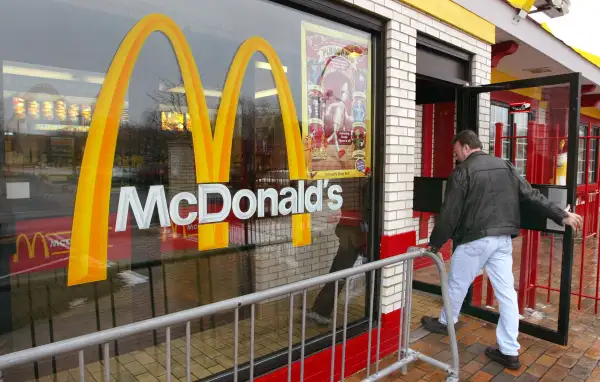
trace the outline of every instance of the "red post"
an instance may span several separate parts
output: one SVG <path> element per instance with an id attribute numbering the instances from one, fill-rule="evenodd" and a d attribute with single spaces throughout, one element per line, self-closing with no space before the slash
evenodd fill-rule
<path id="1" fill-rule="evenodd" d="M 531 131 L 531 134 L 528 133 L 528 137 L 530 137 L 528 145 L 528 162 L 533 160 L 533 172 L 531 182 L 538 184 L 543 183 L 543 157 L 542 153 L 543 147 L 540 143 L 540 141 L 545 135 L 545 125 L 539 125 L 529 121 L 528 128 L 528 132 Z M 536 306 L 537 280 L 538 269 L 539 249 L 541 234 L 542 233 L 538 231 L 531 232 L 532 238 L 530 270 L 531 269 L 530 275 L 528 305 L 533 310 Z M 530 144 L 533 146 L 529 149 Z"/>
<path id="2" fill-rule="evenodd" d="M 532 231 L 526 230 L 523 238 L 522 245 L 521 257 L 520 276 L 518 296 L 519 298 L 519 309 L 521 314 L 523 314 L 525 305 L 530 306 L 530 296 L 529 291 L 531 283 L 531 267 L 533 243 Z M 533 150 L 534 146 L 533 142 L 534 140 L 534 129 L 528 128 L 527 137 L 526 174 L 526 178 L 529 182 L 534 183 L 533 179 L 535 164 L 535 154 Z"/>
<path id="3" fill-rule="evenodd" d="M 481 306 L 481 305 L 483 298 L 482 293 L 483 275 L 477 275 L 473 283 L 473 288 L 471 304 L 473 306 Z"/>
<path id="4" fill-rule="evenodd" d="M 579 284 L 578 309 L 581 309 L 583 286 L 584 270 L 585 248 L 587 233 L 587 225 L 589 217 L 589 199 L 588 195 L 589 187 L 589 160 L 590 162 L 589 153 L 590 147 L 591 123 L 588 123 L 587 132 L 585 140 L 586 144 L 586 149 L 585 153 L 586 157 L 584 175 L 585 186 L 584 189 L 584 216 L 582 233 L 581 252 L 580 277 Z"/>
<path id="5" fill-rule="evenodd" d="M 599 187 L 600 183 L 599 179 L 600 173 L 600 139 L 595 135 L 596 145 L 596 156 L 597 154 L 595 172 L 596 176 L 595 181 L 596 187 L 596 191 L 598 192 Z M 593 230 L 596 235 L 598 241 L 598 216 L 600 208 L 600 195 L 597 193 L 596 200 L 596 205 L 593 211 L 594 221 L 594 228 Z"/>
<path id="6" fill-rule="evenodd" d="M 550 145 L 549 150 L 550 150 L 552 171 L 554 183 L 556 183 L 557 169 L 557 158 L 559 145 L 558 130 L 558 125 L 554 132 L 554 137 L 555 145 Z M 547 299 L 548 304 L 550 299 L 552 284 L 553 257 L 555 239 L 555 235 L 551 233 L 551 238 L 549 258 L 548 286 Z"/>
<path id="7" fill-rule="evenodd" d="M 503 137 L 504 124 L 501 121 L 495 124 L 496 133 L 495 135 L 494 150 L 495 156 L 502 159 L 503 143 L 503 139 L 506 137 Z M 494 294 L 493 287 L 489 279 L 487 279 L 486 290 L 486 306 L 492 306 L 494 302 Z M 479 280 L 478 286 L 479 292 L 480 297 L 482 293 L 482 287 L 483 275 L 479 275 L 481 276 L 477 276 L 476 280 Z M 474 291 L 473 295 L 475 296 L 475 284 L 474 287 Z"/>
<path id="8" fill-rule="evenodd" d="M 520 269 L 519 281 L 518 292 L 518 297 L 519 313 L 522 314 L 524 313 L 524 309 L 526 293 L 528 278 L 528 270 L 529 268 L 528 263 L 529 257 L 528 250 L 529 246 L 528 244 L 529 234 L 529 230 L 521 230 L 522 242 L 521 262 Z"/>
<path id="9" fill-rule="evenodd" d="M 501 122 L 499 122 L 495 124 L 496 131 L 495 138 L 495 156 L 501 158 L 502 156 L 502 152 L 503 144 L 502 146 L 503 136 L 502 138 L 504 124 Z"/>
<path id="10" fill-rule="evenodd" d="M 517 126 L 515 122 L 513 125 L 513 130 L 512 149 L 512 156 L 511 160 L 514 166 L 515 165 L 516 167 L 516 162 L 517 142 Z"/>
<path id="11" fill-rule="evenodd" d="M 433 141 L 434 119 L 434 104 L 427 104 L 423 106 L 423 118 L 422 141 L 423 148 L 422 157 L 422 176 L 432 176 L 433 162 Z"/>

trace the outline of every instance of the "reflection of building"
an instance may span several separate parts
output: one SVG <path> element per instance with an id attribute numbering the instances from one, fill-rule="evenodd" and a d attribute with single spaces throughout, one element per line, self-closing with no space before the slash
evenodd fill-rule
<path id="1" fill-rule="evenodd" d="M 100 89 L 103 79 L 103 74 L 45 66 L 6 61 L 2 63 L 4 107 L 6 124 L 5 161 L 13 172 L 23 171 L 27 168 L 38 167 L 42 173 L 56 180 L 65 180 L 72 175 L 76 162 L 80 161 L 85 143 L 85 137 L 90 125 L 95 97 Z"/>

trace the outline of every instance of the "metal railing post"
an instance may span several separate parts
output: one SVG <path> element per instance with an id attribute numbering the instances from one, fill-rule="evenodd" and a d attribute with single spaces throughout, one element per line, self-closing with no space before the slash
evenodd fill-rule
<path id="1" fill-rule="evenodd" d="M 414 268 L 412 259 L 404 263 L 404 267 L 406 268 L 403 273 L 405 276 L 406 284 L 405 288 L 406 292 L 405 294 L 406 298 L 404 302 L 404 310 L 403 314 L 404 318 L 404 328 L 402 335 L 404 339 L 404 348 L 403 350 L 404 356 L 407 356 L 409 352 L 410 336 L 411 312 L 412 308 L 412 288 Z M 403 374 L 406 375 L 407 373 L 407 366 L 405 365 L 402 370 Z"/>
<path id="2" fill-rule="evenodd" d="M 446 317 L 452 318 L 453 316 L 448 289 L 448 279 L 444 262 L 435 254 L 426 252 L 426 254 L 433 258 L 438 268 L 440 275 L 440 281 L 442 292 L 442 299 Z M 452 371 L 454 374 L 455 380 L 458 381 L 458 376 L 460 364 L 459 363 L 459 356 L 454 322 L 453 318 L 450 324 L 450 321 L 447 325 L 452 357 Z"/>
<path id="3" fill-rule="evenodd" d="M 362 382 L 368 382 L 377 381 L 399 370 L 406 374 L 408 364 L 419 360 L 441 369 L 447 372 L 447 382 L 457 382 L 459 377 L 459 355 L 454 324 L 449 322 L 447 326 L 452 360 L 451 366 L 424 354 L 410 349 L 409 345 L 410 341 L 410 320 L 412 305 L 412 286 L 414 270 L 413 263 L 414 258 L 422 256 L 426 256 L 432 259 L 439 271 L 443 306 L 447 317 L 453 317 L 448 292 L 448 280 L 443 260 L 435 254 L 425 251 L 415 256 L 406 256 L 406 260 L 402 261 L 405 288 L 402 293 L 402 302 L 404 311 L 401 315 L 401 324 L 399 330 L 400 340 L 399 338 L 398 360 L 391 365 L 380 371 L 377 369 L 373 375 L 368 375 Z M 379 352 L 376 359 L 377 365 L 379 364 Z M 377 345 L 379 351 L 379 339 Z"/>

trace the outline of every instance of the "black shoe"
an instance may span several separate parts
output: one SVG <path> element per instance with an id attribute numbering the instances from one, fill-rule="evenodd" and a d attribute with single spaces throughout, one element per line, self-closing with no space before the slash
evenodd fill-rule
<path id="1" fill-rule="evenodd" d="M 306 315 L 306 317 L 308 320 L 313 322 L 320 326 L 325 326 L 332 325 L 333 321 L 331 318 L 326 317 L 319 314 L 314 311 L 308 311 Z"/>
<path id="2" fill-rule="evenodd" d="M 448 333 L 447 328 L 447 326 L 441 323 L 438 318 L 434 318 L 426 316 L 422 317 L 421 322 L 425 329 L 431 332 L 442 334 L 446 334 Z"/>
<path id="3" fill-rule="evenodd" d="M 512 370 L 516 370 L 520 369 L 521 365 L 518 356 L 510 356 L 502 354 L 499 349 L 495 347 L 488 347 L 485 351 L 485 355 L 492 360 L 500 364 L 506 368 Z"/>

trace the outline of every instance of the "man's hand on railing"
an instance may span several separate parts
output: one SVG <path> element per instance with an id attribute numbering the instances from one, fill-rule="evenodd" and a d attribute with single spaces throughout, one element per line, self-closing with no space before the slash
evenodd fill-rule
<path id="1" fill-rule="evenodd" d="M 429 245 L 426 250 L 429 252 L 436 254 L 440 253 L 439 252 L 439 249 L 436 248 L 430 245 Z"/>

